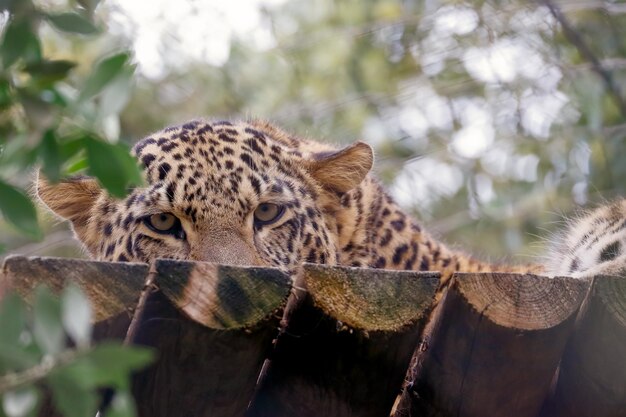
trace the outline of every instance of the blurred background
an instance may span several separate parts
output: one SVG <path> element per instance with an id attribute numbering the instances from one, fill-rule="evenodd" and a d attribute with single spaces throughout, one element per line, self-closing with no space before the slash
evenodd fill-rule
<path id="1" fill-rule="evenodd" d="M 268 119 L 295 133 L 339 144 L 363 139 L 377 149 L 376 173 L 402 205 L 448 243 L 488 259 L 528 262 L 543 255 L 550 236 L 581 206 L 592 206 L 626 194 L 626 175 L 626 3 L 614 1 L 585 0 L 544 2 L 512 1 L 291 0 L 173 1 L 159 0 L 59 1 L 0 0 L 2 33 L 0 93 L 0 212 L 0 242 L 4 255 L 14 252 L 33 255 L 82 256 L 67 227 L 40 211 L 34 224 L 34 210 L 25 197 L 38 164 L 51 178 L 85 169 L 118 192 L 136 175 L 124 154 L 126 147 L 153 131 L 197 117 Z"/>

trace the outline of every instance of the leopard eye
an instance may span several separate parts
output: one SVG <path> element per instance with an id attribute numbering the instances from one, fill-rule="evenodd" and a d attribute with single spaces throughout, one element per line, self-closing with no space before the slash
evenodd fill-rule
<path id="1" fill-rule="evenodd" d="M 163 234 L 170 234 L 174 235 L 178 238 L 184 238 L 184 233 L 179 219 L 175 216 L 169 213 L 158 213 L 144 218 L 144 222 L 148 228 L 158 233 Z"/>
<path id="2" fill-rule="evenodd" d="M 263 203 L 258 206 L 254 212 L 254 217 L 255 223 L 259 225 L 263 225 L 270 224 L 277 221 L 282 215 L 284 211 L 284 206 L 279 205 L 271 203 Z"/>

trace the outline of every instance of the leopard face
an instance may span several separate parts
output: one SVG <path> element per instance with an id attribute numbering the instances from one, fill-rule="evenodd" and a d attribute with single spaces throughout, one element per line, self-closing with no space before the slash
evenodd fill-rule
<path id="1" fill-rule="evenodd" d="M 144 169 L 145 186 L 136 188 L 124 199 L 113 199 L 91 178 L 73 178 L 54 185 L 41 178 L 38 182 L 38 194 L 45 204 L 62 217 L 71 221 L 76 235 L 92 257 L 100 260 L 149 262 L 161 258 L 207 261 L 226 264 L 272 266 L 291 272 L 301 262 L 336 264 L 339 256 L 336 225 L 333 217 L 344 194 L 359 187 L 372 165 L 372 150 L 361 142 L 341 150 L 291 136 L 265 122 L 215 122 L 196 121 L 159 131 L 135 144 L 133 152 Z"/>

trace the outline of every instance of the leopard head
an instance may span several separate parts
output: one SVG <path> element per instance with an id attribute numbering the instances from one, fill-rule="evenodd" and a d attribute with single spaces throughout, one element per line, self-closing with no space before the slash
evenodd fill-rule
<path id="1" fill-rule="evenodd" d="M 358 188 L 367 176 L 373 162 L 371 147 L 360 142 L 339 150 L 326 145 L 292 136 L 266 122 L 217 122 L 193 121 L 180 126 L 167 128 L 140 141 L 134 146 L 133 153 L 143 167 L 145 186 L 136 188 L 124 199 L 113 198 L 91 177 L 74 177 L 53 184 L 40 175 L 35 186 L 40 200 L 57 215 L 71 222 L 75 234 L 92 258 L 100 260 L 150 262 L 158 258 L 204 261 L 238 265 L 274 266 L 290 272 L 301 262 L 336 264 L 338 256 L 336 213 L 340 209 L 342 196 Z"/>

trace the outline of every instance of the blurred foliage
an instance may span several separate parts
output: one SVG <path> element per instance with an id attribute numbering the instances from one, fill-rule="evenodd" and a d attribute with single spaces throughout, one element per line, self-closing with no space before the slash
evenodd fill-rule
<path id="1" fill-rule="evenodd" d="M 50 0 L 39 4 L 37 14 L 16 11 L 3 33 L 5 42 L 15 28 L 32 34 L 18 41 L 20 53 L 2 52 L 13 65 L 3 70 L 6 88 L 0 92 L 3 109 L 4 155 L 0 163 L 0 180 L 23 188 L 29 179 L 21 174 L 38 160 L 49 177 L 87 166 L 112 190 L 122 191 L 125 162 L 99 164 L 100 147 L 122 159 L 122 151 L 112 145 L 120 137 L 122 143 L 135 141 L 157 129 L 195 117 L 263 117 L 302 135 L 343 144 L 362 138 L 377 148 L 376 171 L 397 200 L 447 241 L 479 255 L 492 257 L 542 255 L 544 242 L 533 250 L 532 244 L 559 228 L 563 215 L 571 215 L 578 205 L 592 205 L 624 194 L 626 167 L 619 158 L 626 150 L 626 122 L 603 81 L 543 3 L 478 1 L 326 0 L 306 1 L 248 0 L 229 7 L 218 1 L 187 1 L 174 6 L 163 1 L 151 2 L 111 0 L 103 3 L 70 2 L 74 15 L 67 15 L 68 3 Z M 626 11 L 622 3 L 610 1 L 587 2 L 557 1 L 557 5 L 624 95 L 626 60 Z M 34 244 L 5 228 L 0 241 L 12 251 L 66 255 L 70 239 L 65 229 L 45 223 L 49 243 Z M 13 219 L 9 213 L 18 210 L 2 207 L 7 220 L 36 236 L 27 210 Z M 33 16 L 26 26 L 18 16 Z"/>
<path id="2" fill-rule="evenodd" d="M 139 171 L 126 146 L 117 142 L 117 115 L 128 100 L 130 84 L 134 70 L 126 50 L 102 51 L 102 56 L 59 57 L 47 43 L 76 42 L 87 44 L 94 40 L 100 31 L 92 21 L 93 3 L 82 1 L 71 10 L 56 10 L 46 4 L 36 5 L 27 0 L 2 0 L 0 4 L 3 29 L 0 41 L 0 211 L 4 219 L 17 233 L 32 239 L 41 239 L 42 234 L 35 207 L 25 191 L 32 179 L 27 173 L 36 165 L 41 166 L 42 173 L 54 182 L 69 173 L 83 169 L 97 177 L 113 195 L 124 196 L 127 185 L 140 183 Z M 144 349 L 124 347 L 118 341 L 91 346 L 92 317 L 88 300 L 77 287 L 67 287 L 59 298 L 45 288 L 39 288 L 34 296 L 32 309 L 27 309 L 22 300 L 14 294 L 1 294 L 0 317 L 0 417 L 34 416 L 42 405 L 44 393 L 50 393 L 54 409 L 67 417 L 94 416 L 99 408 L 102 388 L 115 389 L 108 416 L 135 416 L 134 404 L 129 389 L 129 374 L 149 363 L 152 354 Z M 14 242 L 2 226 L 2 243 L 10 247 Z M 91 68 L 81 74 L 75 73 L 79 64 L 86 65 L 86 58 Z"/>
<path id="3" fill-rule="evenodd" d="M 14 294 L 5 294 L 0 305 L 0 369 L 0 417 L 17 417 L 36 416 L 43 403 L 45 393 L 50 394 L 52 407 L 66 417 L 95 416 L 100 405 L 102 389 L 115 389 L 107 414 L 119 417 L 131 417 L 135 415 L 134 402 L 130 393 L 130 373 L 143 367 L 152 360 L 152 353 L 144 348 L 122 346 L 120 342 L 106 342 L 91 346 L 92 319 L 90 305 L 86 297 L 78 287 L 68 285 L 59 296 L 55 296 L 46 287 L 38 287 L 33 297 L 31 309 L 27 309 L 21 298 Z M 66 347 L 66 340 L 71 341 L 72 347 Z"/>
<path id="4" fill-rule="evenodd" d="M 234 38 L 227 61 L 216 67 L 194 59 L 176 63 L 168 59 L 183 43 L 165 48 L 162 71 L 155 77 L 138 77 L 137 90 L 122 117 L 123 131 L 138 139 L 148 131 L 198 115 L 217 117 L 243 117 L 247 115 L 268 118 L 298 133 L 343 144 L 361 138 L 377 147 L 377 175 L 387 184 L 395 197 L 447 240 L 483 256 L 542 254 L 530 245 L 558 228 L 562 215 L 571 215 L 577 205 L 592 204 L 624 194 L 626 167 L 621 161 L 626 126 L 602 81 L 562 32 L 547 7 L 528 2 L 446 1 L 410 2 L 397 0 L 290 1 L 264 9 L 262 24 L 271 32 L 272 44 L 255 48 L 254 34 Z M 626 62 L 624 51 L 626 13 L 611 1 L 585 4 L 558 2 L 560 8 L 624 91 Z"/>
<path id="5" fill-rule="evenodd" d="M 0 49 L 1 70 L 0 75 L 0 194 L 0 211 L 6 221 L 26 236 L 37 239 L 42 237 L 33 204 L 24 192 L 32 178 L 26 174 L 33 165 L 40 165 L 44 175 L 54 181 L 65 175 L 86 167 L 88 172 L 97 177 L 113 195 L 124 196 L 127 185 L 140 183 L 139 172 L 135 162 L 128 154 L 128 147 L 117 143 L 117 132 L 105 127 L 117 122 L 117 114 L 128 101 L 130 84 L 134 70 L 127 51 L 102 51 L 103 56 L 88 57 L 59 57 L 47 43 L 78 42 L 87 45 L 96 38 L 100 31 L 90 18 L 96 3 L 79 2 L 72 11 L 57 11 L 45 4 L 35 5 L 29 0 L 8 0 L 0 3 L 1 17 L 4 21 Z M 92 60 L 80 64 L 93 67 L 81 75 L 75 71 L 84 58 Z"/>

